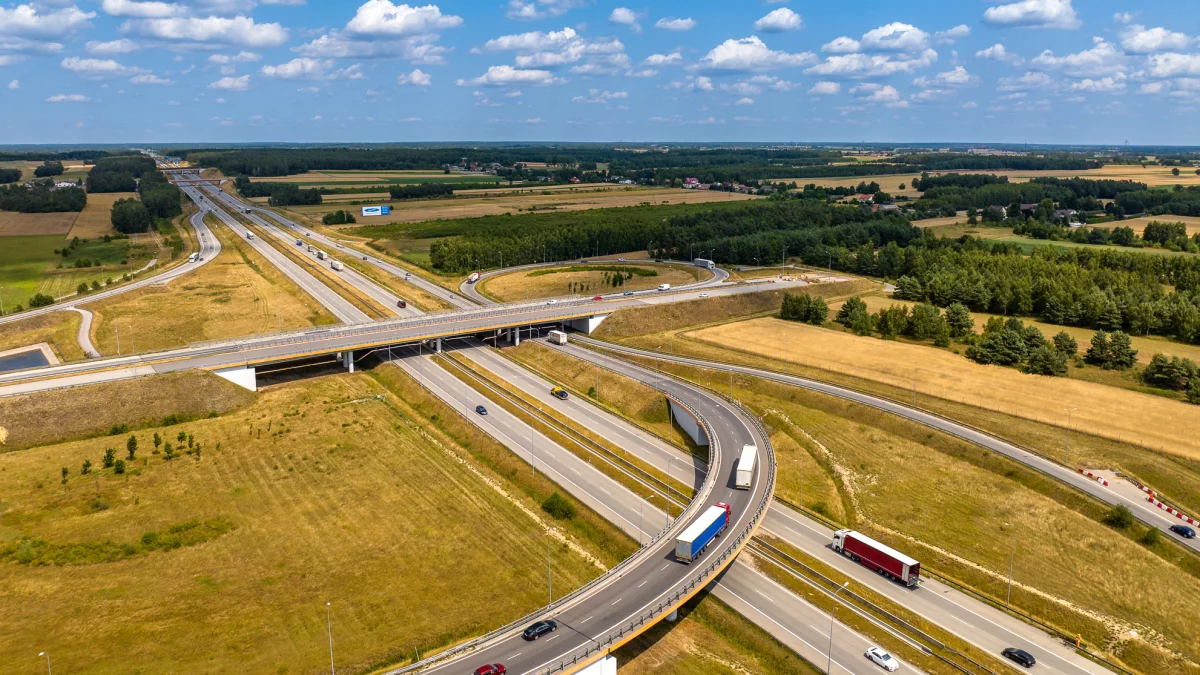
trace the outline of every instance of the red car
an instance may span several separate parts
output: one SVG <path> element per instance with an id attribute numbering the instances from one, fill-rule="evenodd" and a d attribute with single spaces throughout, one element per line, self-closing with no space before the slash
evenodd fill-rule
<path id="1" fill-rule="evenodd" d="M 474 671 L 474 675 L 505 675 L 507 671 L 503 664 L 492 664 L 481 666 Z"/>
<path id="2" fill-rule="evenodd" d="M 596 296 L 591 299 L 594 301 L 600 301 L 603 299 L 602 296 Z"/>

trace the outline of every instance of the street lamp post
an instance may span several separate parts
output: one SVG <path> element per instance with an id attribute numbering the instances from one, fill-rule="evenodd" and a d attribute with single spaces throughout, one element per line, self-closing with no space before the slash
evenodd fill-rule
<path id="1" fill-rule="evenodd" d="M 1013 525 L 1009 523 L 1005 523 L 1006 526 L 1010 527 L 1011 543 L 1010 554 L 1010 571 L 1006 602 L 1006 608 L 1011 604 L 1011 596 L 1015 557 L 1015 529 Z"/>
<path id="2" fill-rule="evenodd" d="M 131 354 L 136 354 L 136 349 L 134 339 L 134 333 L 132 324 L 130 324 L 129 327 L 131 333 L 130 338 L 130 350 Z"/>
<path id="3" fill-rule="evenodd" d="M 547 540 L 547 575 L 548 585 L 549 603 L 553 604 L 552 582 L 551 565 L 551 542 Z"/>
<path id="4" fill-rule="evenodd" d="M 831 608 L 831 615 L 829 637 L 829 644 L 827 652 L 827 667 L 826 671 L 827 675 L 831 675 L 831 663 L 833 639 L 834 621 L 836 610 L 836 604 L 837 594 L 848 586 L 848 580 L 833 594 L 834 605 Z"/>
<path id="5" fill-rule="evenodd" d="M 114 332 L 116 340 L 116 344 L 119 357 L 121 354 L 119 339 L 119 327 L 114 325 Z"/>
<path id="6" fill-rule="evenodd" d="M 1071 425 L 1071 416 L 1074 411 L 1077 411 L 1077 408 L 1063 408 L 1068 414 L 1068 422 L 1066 435 L 1065 456 L 1065 463 L 1070 464 L 1069 455 L 1069 444 Z"/>
<path id="7" fill-rule="evenodd" d="M 334 657 L 333 648 L 331 626 L 331 618 L 330 609 L 331 603 L 327 601 L 327 631 L 329 643 L 331 670 L 331 675 L 335 675 Z"/>
<path id="8" fill-rule="evenodd" d="M 670 478 L 670 471 L 672 463 L 675 458 L 670 456 L 668 463 L 666 478 L 667 495 L 665 500 L 665 504 L 667 517 L 669 523 L 671 519 L 669 498 L 671 493 Z"/>
<path id="9" fill-rule="evenodd" d="M 48 652 L 40 652 L 38 656 L 44 656 L 46 659 L 48 675 L 52 675 L 50 657 Z"/>

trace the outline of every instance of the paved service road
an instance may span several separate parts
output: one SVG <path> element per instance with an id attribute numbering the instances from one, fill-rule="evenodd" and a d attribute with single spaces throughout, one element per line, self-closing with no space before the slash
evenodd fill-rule
<path id="1" fill-rule="evenodd" d="M 1084 492 L 1110 505 L 1124 504 L 1130 508 L 1138 519 L 1146 524 L 1157 528 L 1183 545 L 1200 552 L 1200 539 L 1181 539 L 1167 528 L 1179 522 L 1145 501 L 1116 491 L 1046 458 L 978 430 L 939 416 L 889 400 L 834 385 L 759 369 L 645 351 L 623 346 L 581 338 L 588 344 L 619 352 L 758 377 L 788 384 L 823 393 L 879 409 L 968 441 L 1002 454 Z"/>
<path id="2" fill-rule="evenodd" d="M 88 358 L 95 358 L 99 357 L 99 353 L 96 349 L 90 338 L 90 331 L 93 321 L 94 316 L 91 311 L 72 306 L 64 309 L 67 311 L 73 311 L 81 314 L 81 321 L 77 336 L 77 342 L 82 350 Z"/>

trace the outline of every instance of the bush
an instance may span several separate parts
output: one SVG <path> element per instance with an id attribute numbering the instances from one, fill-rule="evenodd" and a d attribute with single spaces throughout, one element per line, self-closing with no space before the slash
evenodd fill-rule
<path id="1" fill-rule="evenodd" d="M 1143 371 L 1142 378 L 1148 385 L 1164 389 L 1179 391 L 1186 391 L 1194 380 L 1200 375 L 1200 370 L 1194 362 L 1186 358 L 1181 359 L 1175 356 L 1169 358 L 1164 354 L 1156 353 Z"/>
<path id="2" fill-rule="evenodd" d="M 1151 527 L 1145 533 L 1139 540 L 1143 544 L 1147 546 L 1154 546 L 1159 542 L 1161 537 L 1160 532 L 1157 528 Z"/>
<path id="3" fill-rule="evenodd" d="M 339 210 L 325 214 L 322 218 L 323 224 L 328 225 L 350 224 L 357 222 L 354 216 L 351 212 L 343 210 Z"/>
<path id="4" fill-rule="evenodd" d="M 126 469 L 126 462 L 120 459 L 116 459 L 114 463 L 114 474 L 124 474 Z"/>
<path id="5" fill-rule="evenodd" d="M 575 514 L 575 508 L 570 502 L 559 493 L 555 492 L 542 503 L 542 509 L 556 519 L 561 520 L 571 519 Z"/>
<path id="6" fill-rule="evenodd" d="M 111 221 L 114 228 L 119 232 L 127 234 L 148 232 L 153 224 L 153 218 L 147 208 L 139 200 L 132 198 L 125 198 L 116 201 L 113 205 L 111 212 Z"/>
<path id="7" fill-rule="evenodd" d="M 1104 518 L 1105 523 L 1117 529 L 1129 529 L 1133 525 L 1135 520 L 1132 511 L 1123 503 L 1112 508 Z"/>
<path id="8" fill-rule="evenodd" d="M 828 306 L 823 298 L 809 296 L 804 294 L 796 295 L 786 293 L 783 300 L 780 317 L 785 320 L 805 322 L 815 325 L 821 325 L 826 321 L 828 314 Z"/>
<path id="9" fill-rule="evenodd" d="M 37 293 L 30 299 L 29 304 L 30 308 L 38 308 L 48 306 L 54 304 L 54 298 L 48 295 L 41 293 Z"/>
<path id="10" fill-rule="evenodd" d="M 1078 353 L 1078 344 L 1074 337 L 1065 331 L 1061 331 L 1053 337 L 1054 348 L 1063 353 L 1072 356 Z"/>

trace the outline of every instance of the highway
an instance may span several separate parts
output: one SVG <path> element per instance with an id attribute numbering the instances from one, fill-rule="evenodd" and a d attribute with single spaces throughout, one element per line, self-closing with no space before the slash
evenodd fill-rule
<path id="1" fill-rule="evenodd" d="M 1182 538 L 1169 531 L 1169 526 L 1180 522 L 1146 501 L 1107 487 L 1045 457 L 976 429 L 926 411 L 883 398 L 831 384 L 759 369 L 641 350 L 580 337 L 579 342 L 621 353 L 640 356 L 716 370 L 758 377 L 792 385 L 870 406 L 965 440 L 1001 454 L 1056 479 L 1111 505 L 1124 504 L 1145 524 L 1158 528 L 1166 535 L 1194 551 L 1200 552 L 1200 540 Z"/>
<path id="2" fill-rule="evenodd" d="M 183 262 L 160 273 L 130 282 L 108 290 L 104 290 L 81 296 L 71 301 L 29 310 L 0 317 L 0 325 L 17 321 L 58 311 L 68 311 L 78 306 L 108 298 L 152 285 L 164 284 L 199 267 L 212 261 L 221 250 L 221 243 L 209 230 L 203 219 L 205 211 L 201 209 L 189 219 L 189 221 L 200 244 L 199 255 L 200 261 L 193 263 Z"/>
<path id="3" fill-rule="evenodd" d="M 477 284 L 488 278 L 511 272 L 529 269 L 586 264 L 609 265 L 633 264 L 648 265 L 674 265 L 692 267 L 691 263 L 672 261 L 658 263 L 652 260 L 631 260 L 624 263 L 613 259 L 577 260 L 536 263 L 497 269 L 481 272 L 477 282 L 471 283 L 465 280 L 460 283 L 459 289 L 461 294 L 481 305 L 493 305 L 500 304 L 481 293 Z M 711 278 L 689 284 L 678 285 L 676 289 L 696 289 L 722 285 L 728 278 L 730 273 L 720 268 L 713 268 Z M 614 295 L 614 293 L 601 293 L 601 295 Z"/>
<path id="4" fill-rule="evenodd" d="M 372 318 L 367 315 L 295 262 L 266 242 L 258 238 L 251 239 L 247 237 L 248 229 L 233 218 L 223 207 L 213 200 L 204 198 L 194 186 L 186 185 L 180 188 L 198 203 L 203 203 L 235 236 L 240 237 L 340 321 L 347 324 L 362 324 L 371 322 Z"/>
<path id="5" fill-rule="evenodd" d="M 832 530 L 778 502 L 769 510 L 762 529 L 843 573 L 859 585 L 873 590 L 987 652 L 996 655 L 1006 647 L 1021 647 L 1034 654 L 1041 664 L 1051 665 L 1056 671 L 1078 675 L 1109 672 L 1092 662 L 1077 655 L 1056 638 L 1006 613 L 930 577 L 926 577 L 918 591 L 908 590 L 831 551 Z M 459 352 L 540 402 L 557 407 L 572 420 L 616 444 L 639 460 L 663 469 L 672 457 L 676 467 L 691 461 L 687 453 L 587 400 L 576 397 L 561 402 L 549 395 L 550 383 L 493 349 L 472 349 Z M 607 370 L 614 360 L 602 352 L 571 345 L 559 347 L 543 342 L 547 346 Z M 681 478 L 679 469 L 671 476 Z"/>

